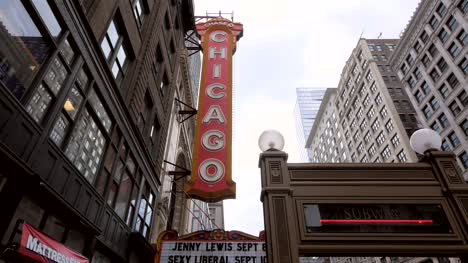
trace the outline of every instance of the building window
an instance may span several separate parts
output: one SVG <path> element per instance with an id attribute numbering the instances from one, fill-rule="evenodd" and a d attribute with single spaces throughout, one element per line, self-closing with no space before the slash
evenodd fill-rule
<path id="1" fill-rule="evenodd" d="M 468 44 L 468 34 L 462 29 L 458 35 L 457 34 L 457 39 L 460 43 L 461 46 L 466 46 L 464 45 Z"/>
<path id="2" fill-rule="evenodd" d="M 94 90 L 91 90 L 89 97 L 89 102 L 94 111 L 89 111 L 86 107 L 82 112 L 81 117 L 75 125 L 70 137 L 70 139 L 65 151 L 66 156 L 73 162 L 76 167 L 84 176 L 89 182 L 93 183 L 102 158 L 106 141 L 104 134 L 105 131 L 109 132 L 112 125 L 112 123 L 107 112 L 103 107 L 101 102 Z M 100 127 L 103 127 L 103 131 Z"/>
<path id="3" fill-rule="evenodd" d="M 356 131 L 353 136 L 353 139 L 356 144 L 359 138 L 359 136 L 358 131 Z"/>
<path id="4" fill-rule="evenodd" d="M 448 87 L 444 84 L 443 84 L 438 88 L 440 89 L 438 89 L 441 95 L 444 99 L 446 99 L 450 93 L 450 91 Z"/>
<path id="5" fill-rule="evenodd" d="M 462 90 L 457 96 L 457 98 L 462 106 L 464 107 L 468 106 L 468 98 L 467 94 L 465 90 Z"/>
<path id="6" fill-rule="evenodd" d="M 351 132 L 352 131 L 356 128 L 356 121 L 357 120 L 353 119 L 350 125 Z"/>
<path id="7" fill-rule="evenodd" d="M 437 47 L 433 44 L 432 43 L 430 47 L 429 47 L 428 51 L 432 58 L 434 58 L 438 53 Z"/>
<path id="8" fill-rule="evenodd" d="M 132 6 L 134 16 L 138 26 L 141 28 L 141 27 L 143 24 L 144 14 L 144 10 L 140 0 L 134 0 Z"/>
<path id="9" fill-rule="evenodd" d="M 463 151 L 458 157 L 464 168 L 467 169 L 468 167 L 468 155 L 466 151 Z M 468 1 L 464 1 L 467 2 L 468 4 Z"/>
<path id="10" fill-rule="evenodd" d="M 372 72 L 369 71 L 367 75 L 366 76 L 367 81 L 372 81 L 373 80 L 373 76 Z"/>
<path id="11" fill-rule="evenodd" d="M 421 86 L 421 88 L 425 95 L 426 93 L 426 95 L 429 94 L 431 91 L 431 87 L 429 87 L 429 84 L 426 84 L 428 83 L 424 81 Z"/>
<path id="12" fill-rule="evenodd" d="M 360 107 L 357 112 L 356 115 L 359 120 L 361 118 L 363 113 L 361 112 L 363 112 L 361 107 Z"/>
<path id="13" fill-rule="evenodd" d="M 155 196 L 148 183 L 146 183 L 143 188 L 141 199 L 137 215 L 137 218 L 134 229 L 142 234 L 145 238 L 149 239 L 149 236 L 152 223 L 153 211 Z"/>
<path id="14" fill-rule="evenodd" d="M 385 106 L 381 109 L 380 114 L 382 118 L 385 118 L 388 114 L 388 113 Z"/>
<path id="15" fill-rule="evenodd" d="M 440 75 L 438 71 L 434 68 L 430 73 L 430 75 L 434 83 L 435 83 L 440 79 Z"/>
<path id="16" fill-rule="evenodd" d="M 393 44 L 385 44 L 389 50 L 390 51 L 394 51 L 395 48 L 397 46 Z"/>
<path id="17" fill-rule="evenodd" d="M 83 97 L 82 92 L 77 84 L 72 87 L 66 100 L 63 106 L 62 111 L 51 132 L 49 137 L 54 141 L 56 145 L 61 146 L 63 142 L 65 137 L 69 130 L 70 124 L 74 122 L 78 111 L 81 107 L 83 101 Z"/>
<path id="18" fill-rule="evenodd" d="M 369 110 L 366 115 L 368 115 L 366 116 L 370 119 L 375 115 L 375 111 L 373 107 L 371 106 Z"/>
<path id="19" fill-rule="evenodd" d="M 357 151 L 359 155 L 360 154 L 362 153 L 364 148 L 361 142 L 357 147 Z"/>
<path id="20" fill-rule="evenodd" d="M 450 77 L 447 77 L 447 81 L 450 86 L 452 89 L 456 88 L 459 84 L 459 82 L 456 76 L 453 73 L 448 76 Z"/>
<path id="21" fill-rule="evenodd" d="M 439 17 L 444 17 L 447 12 L 447 9 L 443 3 L 440 3 L 436 10 L 436 12 L 441 16 Z"/>
<path id="22" fill-rule="evenodd" d="M 375 154 L 376 150 L 376 148 L 374 144 L 373 144 L 369 147 L 368 152 L 371 156 Z"/>
<path id="23" fill-rule="evenodd" d="M 369 44 L 368 46 L 370 51 L 375 51 L 375 46 L 373 44 Z"/>
<path id="24" fill-rule="evenodd" d="M 135 182 L 137 168 L 136 166 L 136 162 L 126 143 L 122 143 L 120 148 L 111 182 L 110 192 L 109 192 L 107 201 L 109 205 L 113 207 L 117 214 L 129 225 L 133 217 L 138 194 L 138 188 Z"/>
<path id="25" fill-rule="evenodd" d="M 443 28 L 442 28 L 438 34 L 438 37 L 442 43 L 444 43 L 448 40 L 449 36 L 448 32 Z"/>
<path id="26" fill-rule="evenodd" d="M 50 106 L 55 98 L 57 97 L 64 86 L 65 81 L 70 74 L 66 67 L 59 56 L 56 56 L 53 60 L 47 71 L 43 80 L 37 89 L 33 93 L 31 98 L 26 105 L 26 110 L 36 122 L 40 123 L 45 115 Z"/>
<path id="27" fill-rule="evenodd" d="M 452 32 L 456 30 L 458 28 L 459 24 L 455 18 L 456 17 L 451 16 L 448 20 L 446 24 L 450 29 Z"/>
<path id="28" fill-rule="evenodd" d="M 414 96 L 418 102 L 419 103 L 421 103 L 423 101 L 424 97 L 425 97 L 423 93 L 418 90 L 417 90 L 415 94 L 414 95 Z"/>
<path id="29" fill-rule="evenodd" d="M 448 51 L 451 55 L 451 56 L 455 58 L 456 57 L 460 54 L 460 50 L 461 50 L 458 45 L 454 42 L 449 46 Z"/>
<path id="30" fill-rule="evenodd" d="M 400 143 L 399 137 L 398 134 L 396 134 L 391 138 L 391 142 L 394 148 L 396 148 Z"/>
<path id="31" fill-rule="evenodd" d="M 380 92 L 375 98 L 376 105 L 380 105 L 382 103 L 382 99 L 380 95 Z"/>
<path id="32" fill-rule="evenodd" d="M 355 80 L 356 85 L 357 84 L 360 82 L 361 78 L 361 74 L 359 72 Z"/>
<path id="33" fill-rule="evenodd" d="M 390 149 L 387 145 L 381 153 L 381 157 L 382 155 L 383 160 L 387 160 L 389 157 L 390 159 L 391 153 Z"/>
<path id="34" fill-rule="evenodd" d="M 417 54 L 418 53 L 421 51 L 422 46 L 417 40 L 413 47 Z"/>
<path id="35" fill-rule="evenodd" d="M 118 82 L 122 79 L 126 68 L 128 63 L 127 56 L 127 52 L 125 51 L 124 38 L 119 29 L 115 18 L 110 23 L 107 30 L 105 35 L 101 43 L 101 48 L 111 68 L 114 77 Z"/>
<path id="36" fill-rule="evenodd" d="M 458 66 L 462 72 L 466 75 L 468 72 L 468 60 L 466 58 L 462 58 L 464 59 L 458 64 Z"/>
<path id="37" fill-rule="evenodd" d="M 376 140 L 378 146 L 382 145 L 383 144 L 385 139 L 385 136 L 382 131 L 377 137 Z"/>
<path id="38" fill-rule="evenodd" d="M 449 126 L 449 122 L 447 118 L 443 112 L 441 115 L 439 115 L 438 119 L 442 127 L 443 128 L 447 128 Z"/>
<path id="39" fill-rule="evenodd" d="M 433 30 L 435 30 L 439 24 L 439 20 L 434 16 L 433 15 L 431 19 L 430 19 L 429 23 Z"/>
<path id="40" fill-rule="evenodd" d="M 442 140 L 442 142 L 441 147 L 442 151 L 450 151 L 450 149 L 451 149 L 449 144 L 448 143 L 446 139 Z"/>
<path id="41" fill-rule="evenodd" d="M 413 72 L 414 75 L 417 81 L 418 80 L 421 78 L 421 73 L 418 67 L 417 66 Z"/>
<path id="42" fill-rule="evenodd" d="M 433 115 L 433 111 L 432 108 L 427 105 L 422 109 L 424 115 L 426 119 L 428 119 Z"/>
<path id="43" fill-rule="evenodd" d="M 465 15 L 468 11 L 468 2 L 467 0 L 462 0 L 458 5 L 458 7 Z"/>
<path id="44" fill-rule="evenodd" d="M 449 67 L 448 66 L 444 59 L 442 58 L 441 57 L 437 63 L 437 66 L 442 73 L 446 71 L 445 70 Z"/>
<path id="45" fill-rule="evenodd" d="M 439 104 L 435 97 L 432 97 L 429 101 L 429 103 L 434 111 L 435 111 L 439 108 Z"/>
<path id="46" fill-rule="evenodd" d="M 380 123 L 378 119 L 377 119 L 372 123 L 371 128 L 372 126 L 372 131 L 376 132 L 378 131 L 380 127 Z"/>
<path id="47" fill-rule="evenodd" d="M 430 126 L 435 132 L 436 130 L 439 134 L 442 130 L 441 128 L 437 121 L 436 121 Z"/>
<path id="48" fill-rule="evenodd" d="M 368 106 L 370 102 L 369 95 L 367 95 L 363 101 L 363 106 L 366 107 Z"/>
<path id="49" fill-rule="evenodd" d="M 365 130 L 367 126 L 367 122 L 366 119 L 363 119 L 363 120 L 360 125 L 360 128 L 363 132 Z"/>
<path id="50" fill-rule="evenodd" d="M 163 95 L 167 92 L 167 89 L 169 85 L 169 82 L 166 72 L 164 72 L 163 77 L 160 83 L 160 91 L 161 91 Z"/>
<path id="51" fill-rule="evenodd" d="M 391 132 L 394 128 L 393 123 L 394 122 L 390 119 L 385 125 L 387 132 Z"/>
<path id="52" fill-rule="evenodd" d="M 451 132 L 448 136 L 448 138 L 453 147 L 454 148 L 455 148 L 460 145 L 460 141 L 455 133 L 456 132 Z"/>
<path id="53" fill-rule="evenodd" d="M 378 90 L 377 89 L 375 82 L 373 83 L 372 84 L 370 88 L 371 92 L 374 93 Z"/>
<path id="54" fill-rule="evenodd" d="M 368 157 L 365 155 L 364 155 L 361 160 L 360 162 L 363 163 L 367 163 L 368 161 Z"/>
<path id="55" fill-rule="evenodd" d="M 427 33 L 425 33 L 427 32 L 423 30 L 423 31 L 420 36 L 420 40 L 425 44 L 427 41 L 429 37 Z"/>
<path id="56" fill-rule="evenodd" d="M 402 151 L 400 151 L 397 155 L 398 158 L 401 163 L 407 162 L 408 160 L 406 155 L 403 149 Z"/>
<path id="57" fill-rule="evenodd" d="M 456 118 L 461 111 L 461 108 L 455 100 L 449 105 L 449 107 L 452 113 Z"/>
<path id="58" fill-rule="evenodd" d="M 409 54 L 406 59 L 407 64 L 410 66 L 413 64 L 414 60 L 414 58 L 410 55 L 412 54 Z"/>
<path id="59" fill-rule="evenodd" d="M 366 144 L 370 142 L 371 138 L 370 132 L 367 132 L 364 137 L 364 140 Z"/>
<path id="60" fill-rule="evenodd" d="M 406 65 L 404 62 L 400 68 L 400 69 L 404 75 L 405 74 L 406 74 L 408 69 L 407 65 Z"/>
<path id="61" fill-rule="evenodd" d="M 430 56 L 424 55 L 421 60 L 422 64 L 427 68 L 429 65 L 431 61 L 432 60 L 428 57 Z"/>

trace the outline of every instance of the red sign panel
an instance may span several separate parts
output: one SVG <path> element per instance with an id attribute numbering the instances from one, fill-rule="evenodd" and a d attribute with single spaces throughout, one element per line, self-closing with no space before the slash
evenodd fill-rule
<path id="1" fill-rule="evenodd" d="M 195 132 L 192 172 L 192 176 L 186 187 L 186 192 L 194 198 L 209 202 L 216 202 L 224 199 L 235 198 L 235 182 L 232 181 L 231 168 L 232 136 L 232 56 L 235 51 L 236 42 L 242 35 L 243 29 L 242 24 L 233 22 L 220 17 L 196 25 L 197 32 L 200 36 L 204 53 L 202 68 L 202 74 L 198 107 L 197 124 Z"/>
<path id="2" fill-rule="evenodd" d="M 19 253 L 23 256 L 36 262 L 42 262 L 47 263 L 51 262 L 82 263 L 89 263 L 88 259 L 80 254 L 70 249 L 58 242 L 51 239 L 37 230 L 31 226 L 27 224 L 23 224 L 23 227 L 21 241 L 21 245 L 19 249 Z"/>

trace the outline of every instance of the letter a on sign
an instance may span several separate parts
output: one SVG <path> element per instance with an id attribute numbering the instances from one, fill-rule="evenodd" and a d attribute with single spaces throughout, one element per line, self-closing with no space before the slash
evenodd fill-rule
<path id="1" fill-rule="evenodd" d="M 186 184 L 185 191 L 193 198 L 209 202 L 216 202 L 226 199 L 235 198 L 236 185 L 232 180 L 231 170 L 232 136 L 232 57 L 236 48 L 236 42 L 242 37 L 243 27 L 241 23 L 234 23 L 222 17 L 218 17 L 196 25 L 197 32 L 201 39 L 201 43 L 206 54 L 203 59 L 198 110 L 197 124 L 195 132 L 191 180 Z"/>

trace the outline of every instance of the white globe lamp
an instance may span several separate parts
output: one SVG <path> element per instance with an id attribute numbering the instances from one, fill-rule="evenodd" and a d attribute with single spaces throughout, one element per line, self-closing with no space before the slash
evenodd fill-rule
<path id="1" fill-rule="evenodd" d="M 415 131 L 410 138 L 410 144 L 412 149 L 416 152 L 420 154 L 424 154 L 426 152 L 430 150 L 440 150 L 441 148 L 442 140 L 439 134 L 435 131 L 431 129 L 426 128 Z"/>
<path id="2" fill-rule="evenodd" d="M 284 139 L 282 135 L 278 131 L 274 130 L 265 130 L 260 136 L 258 142 L 259 147 L 261 150 L 263 152 L 275 150 L 280 151 L 283 149 L 284 145 Z"/>

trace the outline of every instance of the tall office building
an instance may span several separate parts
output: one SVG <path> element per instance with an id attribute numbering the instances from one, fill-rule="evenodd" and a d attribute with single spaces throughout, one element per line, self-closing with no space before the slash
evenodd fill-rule
<path id="1" fill-rule="evenodd" d="M 395 48 L 397 40 L 393 39 L 360 39 L 347 62 L 342 73 L 337 89 L 327 89 L 306 145 L 312 152 L 312 162 L 318 163 L 331 162 L 415 162 L 419 159 L 409 145 L 409 137 L 418 127 L 414 110 L 396 75 L 388 63 L 388 59 Z M 334 257 L 329 259 L 333 263 L 358 263 L 421 262 L 429 258 L 413 258 L 383 257 L 379 258 L 367 257 Z M 438 259 L 432 258 L 433 263 Z"/>
<path id="2" fill-rule="evenodd" d="M 306 145 L 312 152 L 312 162 L 413 162 L 418 160 L 409 143 L 409 137 L 417 128 L 417 124 L 414 111 L 399 81 L 388 64 L 388 59 L 395 47 L 397 40 L 391 39 L 360 39 L 356 47 L 353 51 L 344 68 L 337 89 L 328 89 L 319 110 Z"/>
<path id="3" fill-rule="evenodd" d="M 458 163 L 463 172 L 464 177 L 468 180 L 468 82 L 467 78 L 468 68 L 468 0 L 452 0 L 448 1 L 432 0 L 421 1 L 421 2 L 406 28 L 398 45 L 390 59 L 393 68 L 398 74 L 423 126 L 437 131 L 443 139 L 442 150 L 452 151 L 456 154 Z"/>
<path id="4" fill-rule="evenodd" d="M 201 52 L 197 52 L 190 50 L 188 56 L 188 61 L 190 77 L 191 84 L 195 103 L 195 106 L 198 101 L 198 95 L 200 83 L 201 75 L 201 64 L 202 64 L 201 60 L 202 56 Z M 190 40 L 186 40 L 185 43 L 186 47 L 190 49 L 191 47 L 196 47 L 198 46 L 192 42 L 198 42 L 199 44 L 199 40 L 195 33 L 191 31 L 187 33 L 190 37 L 191 35 Z"/>
<path id="5" fill-rule="evenodd" d="M 308 137 L 312 128 L 314 122 L 324 94 L 326 89 L 320 88 L 297 88 L 296 91 L 297 98 L 295 107 L 294 112 L 296 123 L 296 132 L 300 154 L 301 160 L 305 162 L 310 162 L 310 155 L 307 150 L 305 146 L 306 140 Z"/>
<path id="6" fill-rule="evenodd" d="M 153 262 L 158 211 L 161 207 L 162 182 L 165 176 L 163 165 L 171 129 L 171 125 L 177 112 L 174 98 L 189 101 L 191 91 L 184 42 L 185 33 L 194 28 L 193 4 L 191 0 L 130 0 L 60 0 L 48 1 L 26 0 L 1 0 L 0 5 L 0 161 L 0 204 L 2 208 L 0 220 L 0 241 L 1 261 L 17 262 L 16 257 L 27 257 L 34 251 L 18 249 L 22 232 L 29 233 L 31 226 L 37 230 L 30 244 L 42 247 L 41 242 L 71 249 L 93 262 Z M 189 151 L 189 132 L 183 132 L 178 144 L 182 152 Z M 192 157 L 182 154 L 172 160 L 186 162 Z"/>

